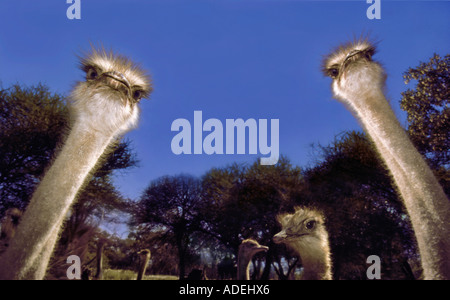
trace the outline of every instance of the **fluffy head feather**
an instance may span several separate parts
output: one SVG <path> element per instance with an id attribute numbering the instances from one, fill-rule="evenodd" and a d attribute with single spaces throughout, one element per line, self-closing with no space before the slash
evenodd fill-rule
<path id="1" fill-rule="evenodd" d="M 139 113 L 138 101 L 149 96 L 152 90 L 151 79 L 141 67 L 122 55 L 116 54 L 111 51 L 107 52 L 105 49 L 97 50 L 92 48 L 91 52 L 80 59 L 80 68 L 86 72 L 86 80 L 78 83 L 75 87 L 71 95 L 71 110 L 73 119 L 78 119 L 91 131 L 95 129 L 104 132 L 114 132 L 114 135 L 123 133 L 136 126 Z"/>
<path id="2" fill-rule="evenodd" d="M 348 102 L 348 99 L 358 99 L 364 97 L 370 97 L 374 86 L 383 91 L 386 77 L 383 69 L 380 64 L 372 60 L 372 57 L 376 51 L 375 44 L 371 42 L 366 38 L 344 44 L 338 47 L 330 54 L 324 58 L 322 65 L 322 72 L 333 79 L 332 88 L 335 98 L 347 104 L 353 104 Z"/>
<path id="3" fill-rule="evenodd" d="M 375 45 L 366 39 L 350 42 L 339 46 L 330 54 L 324 58 L 322 65 L 322 70 L 325 75 L 335 79 L 339 78 L 342 74 L 348 64 L 357 60 L 362 59 L 367 61 L 371 61 L 373 56 L 376 51 Z"/>
<path id="4" fill-rule="evenodd" d="M 242 254 L 247 253 L 250 257 L 256 254 L 256 253 L 263 252 L 268 250 L 268 248 L 269 247 L 260 245 L 258 242 L 252 239 L 245 239 L 241 244 L 239 248 L 239 253 Z"/>
<path id="5" fill-rule="evenodd" d="M 321 240 L 328 237 L 328 235 L 325 229 L 323 214 L 317 210 L 305 208 L 297 207 L 294 214 L 282 214 L 277 217 L 278 222 L 282 225 L 282 231 L 273 238 L 276 243 L 287 243 L 293 239 L 298 239 L 304 237 L 312 237 Z"/>
<path id="6" fill-rule="evenodd" d="M 80 67 L 86 74 L 86 81 L 92 81 L 99 80 L 103 77 L 108 77 L 126 85 L 130 93 L 127 96 L 132 100 L 138 101 L 142 98 L 148 98 L 152 90 L 151 80 L 149 76 L 141 67 L 141 66 L 133 62 L 123 55 L 113 53 L 112 51 L 106 51 L 103 47 L 99 50 L 92 48 L 90 53 L 86 54 L 82 57 L 80 57 Z"/>
<path id="7" fill-rule="evenodd" d="M 301 259 L 302 265 L 304 268 L 303 279 L 331 279 L 331 262 L 330 251 L 327 232 L 324 223 L 324 217 L 320 211 L 314 209 L 297 207 L 294 214 L 281 214 L 277 218 L 281 225 L 283 230 L 274 236 L 273 241 L 278 244 L 283 243 L 296 252 Z"/>

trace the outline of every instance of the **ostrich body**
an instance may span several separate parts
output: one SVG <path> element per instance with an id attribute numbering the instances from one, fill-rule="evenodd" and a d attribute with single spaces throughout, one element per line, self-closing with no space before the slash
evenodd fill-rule
<path id="1" fill-rule="evenodd" d="M 36 189 L 19 225 L 15 236 L 7 250 L 0 259 L 0 279 L 43 279 L 60 230 L 64 220 L 79 191 L 110 143 L 120 135 L 133 128 L 137 125 L 139 112 L 138 103 L 141 98 L 148 96 L 151 90 L 150 79 L 140 68 L 125 57 L 109 53 L 104 50 L 92 50 L 91 54 L 81 60 L 81 69 L 86 72 L 86 80 L 76 84 L 70 96 L 70 109 L 72 124 L 66 140 L 55 160 Z"/>
<path id="2" fill-rule="evenodd" d="M 330 280 L 332 279 L 330 250 L 327 231 L 325 227 L 323 215 L 319 211 L 308 208 L 296 208 L 294 214 L 283 214 L 278 216 L 278 220 L 282 227 L 282 231 L 274 236 L 273 241 L 277 244 L 283 243 L 296 252 L 301 259 L 303 270 L 301 280 Z"/>
<path id="3" fill-rule="evenodd" d="M 238 253 L 237 280 L 250 280 L 250 262 L 255 254 L 266 251 L 270 248 L 261 245 L 253 239 L 246 239 L 240 244 Z"/>
<path id="4" fill-rule="evenodd" d="M 373 141 L 380 155 L 392 176 L 409 214 L 418 244 L 425 279 L 450 279 L 450 206 L 449 201 L 430 168 L 409 139 L 407 134 L 398 121 L 383 93 L 386 75 L 381 65 L 371 59 L 375 51 L 375 47 L 367 41 L 360 41 L 339 47 L 336 51 L 328 56 L 324 62 L 324 73 L 333 78 L 332 87 L 334 97 L 346 105 L 360 122 Z"/>

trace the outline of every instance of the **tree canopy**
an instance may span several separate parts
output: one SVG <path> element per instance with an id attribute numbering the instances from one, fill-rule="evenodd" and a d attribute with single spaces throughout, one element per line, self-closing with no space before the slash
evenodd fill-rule
<path id="1" fill-rule="evenodd" d="M 443 167 L 448 169 L 450 165 L 450 53 L 441 58 L 439 55 L 435 54 L 430 58 L 429 62 L 421 63 L 416 67 L 408 69 L 404 74 L 405 83 L 407 84 L 412 81 L 417 82 L 414 89 L 409 89 L 402 93 L 401 108 L 407 112 L 408 116 L 408 132 L 411 138 L 418 149 L 431 163 L 435 169 Z"/>
<path id="2" fill-rule="evenodd" d="M 68 124 L 68 110 L 62 96 L 51 93 L 47 87 L 40 85 L 33 87 L 23 87 L 19 85 L 14 85 L 7 89 L 0 89 L 0 216 L 4 213 L 7 208 L 12 207 L 24 209 L 40 177 L 53 156 L 57 145 L 60 141 L 64 130 Z"/>
<path id="3" fill-rule="evenodd" d="M 186 259 L 190 253 L 193 235 L 198 230 L 200 221 L 199 216 L 203 199 L 202 192 L 199 180 L 193 177 L 185 175 L 170 177 L 162 177 L 152 182 L 146 190 L 134 210 L 135 214 L 132 223 L 136 225 L 144 225 L 147 230 L 158 231 L 165 231 L 164 240 L 172 242 L 175 246 L 178 252 L 180 278 L 185 278 L 185 271 Z"/>

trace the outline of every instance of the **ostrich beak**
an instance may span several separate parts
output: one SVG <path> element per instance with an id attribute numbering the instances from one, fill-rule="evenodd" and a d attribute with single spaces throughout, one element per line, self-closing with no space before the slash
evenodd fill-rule
<path id="1" fill-rule="evenodd" d="M 284 231 L 282 231 L 280 232 L 273 237 L 273 241 L 275 244 L 279 244 L 283 243 L 283 242 L 287 237 L 286 232 Z"/>
<path id="2" fill-rule="evenodd" d="M 269 249 L 269 247 L 265 246 L 261 246 L 260 245 L 259 250 L 263 252 L 267 252 Z"/>
<path id="3" fill-rule="evenodd" d="M 128 99 L 132 100 L 132 90 L 131 85 L 127 78 L 121 73 L 117 71 L 109 71 L 111 72 L 106 72 L 101 75 L 105 78 L 111 79 L 107 81 L 109 86 L 113 89 L 119 91 L 125 95 L 126 99 Z M 124 100 L 125 102 L 126 104 L 126 100 Z"/>
<path id="4" fill-rule="evenodd" d="M 126 77 L 121 73 L 117 71 L 109 71 L 111 72 L 107 72 L 103 73 L 103 75 L 111 78 L 116 80 L 116 81 L 120 82 L 126 86 L 129 90 L 131 87 L 131 85 Z"/>
<path id="5" fill-rule="evenodd" d="M 269 249 L 269 247 L 261 245 L 259 245 L 254 248 L 257 252 L 267 252 Z"/>

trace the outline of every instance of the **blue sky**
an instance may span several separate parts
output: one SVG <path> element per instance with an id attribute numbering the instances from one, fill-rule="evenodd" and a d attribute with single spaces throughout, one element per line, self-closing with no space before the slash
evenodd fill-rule
<path id="1" fill-rule="evenodd" d="M 381 1 L 381 20 L 369 20 L 365 14 L 369 4 L 363 1 L 212 0 L 206 1 L 144 0 L 81 0 L 81 20 L 69 20 L 66 16 L 67 5 L 65 0 L 34 1 L 16 0 L 1 0 L 0 5 L 0 79 L 4 88 L 17 82 L 27 85 L 34 85 L 41 82 L 49 86 L 51 90 L 67 96 L 75 81 L 83 79 L 83 74 L 77 67 L 76 55 L 90 47 L 89 43 L 101 43 L 140 62 L 153 76 L 154 90 L 150 101 L 143 101 L 139 128 L 127 134 L 140 162 L 140 167 L 119 175 L 115 181 L 124 195 L 136 199 L 150 182 L 160 176 L 187 173 L 200 176 L 213 167 L 220 167 L 235 162 L 254 163 L 258 155 L 174 155 L 171 150 L 171 140 L 177 134 L 171 131 L 171 124 L 177 118 L 187 118 L 193 125 L 194 110 L 203 111 L 203 119 L 216 118 L 225 123 L 225 119 L 280 119 L 280 153 L 289 157 L 294 164 L 306 167 L 312 160 L 310 144 L 329 144 L 339 133 L 360 128 L 353 116 L 339 103 L 331 98 L 330 80 L 322 76 L 320 69 L 322 57 L 340 43 L 367 32 L 378 42 L 378 52 L 374 58 L 384 65 L 388 74 L 387 91 L 395 111 L 404 125 L 406 117 L 399 107 L 400 93 L 407 89 L 401 76 L 408 68 L 428 59 L 435 53 L 446 55 L 450 49 L 450 1 Z"/>

